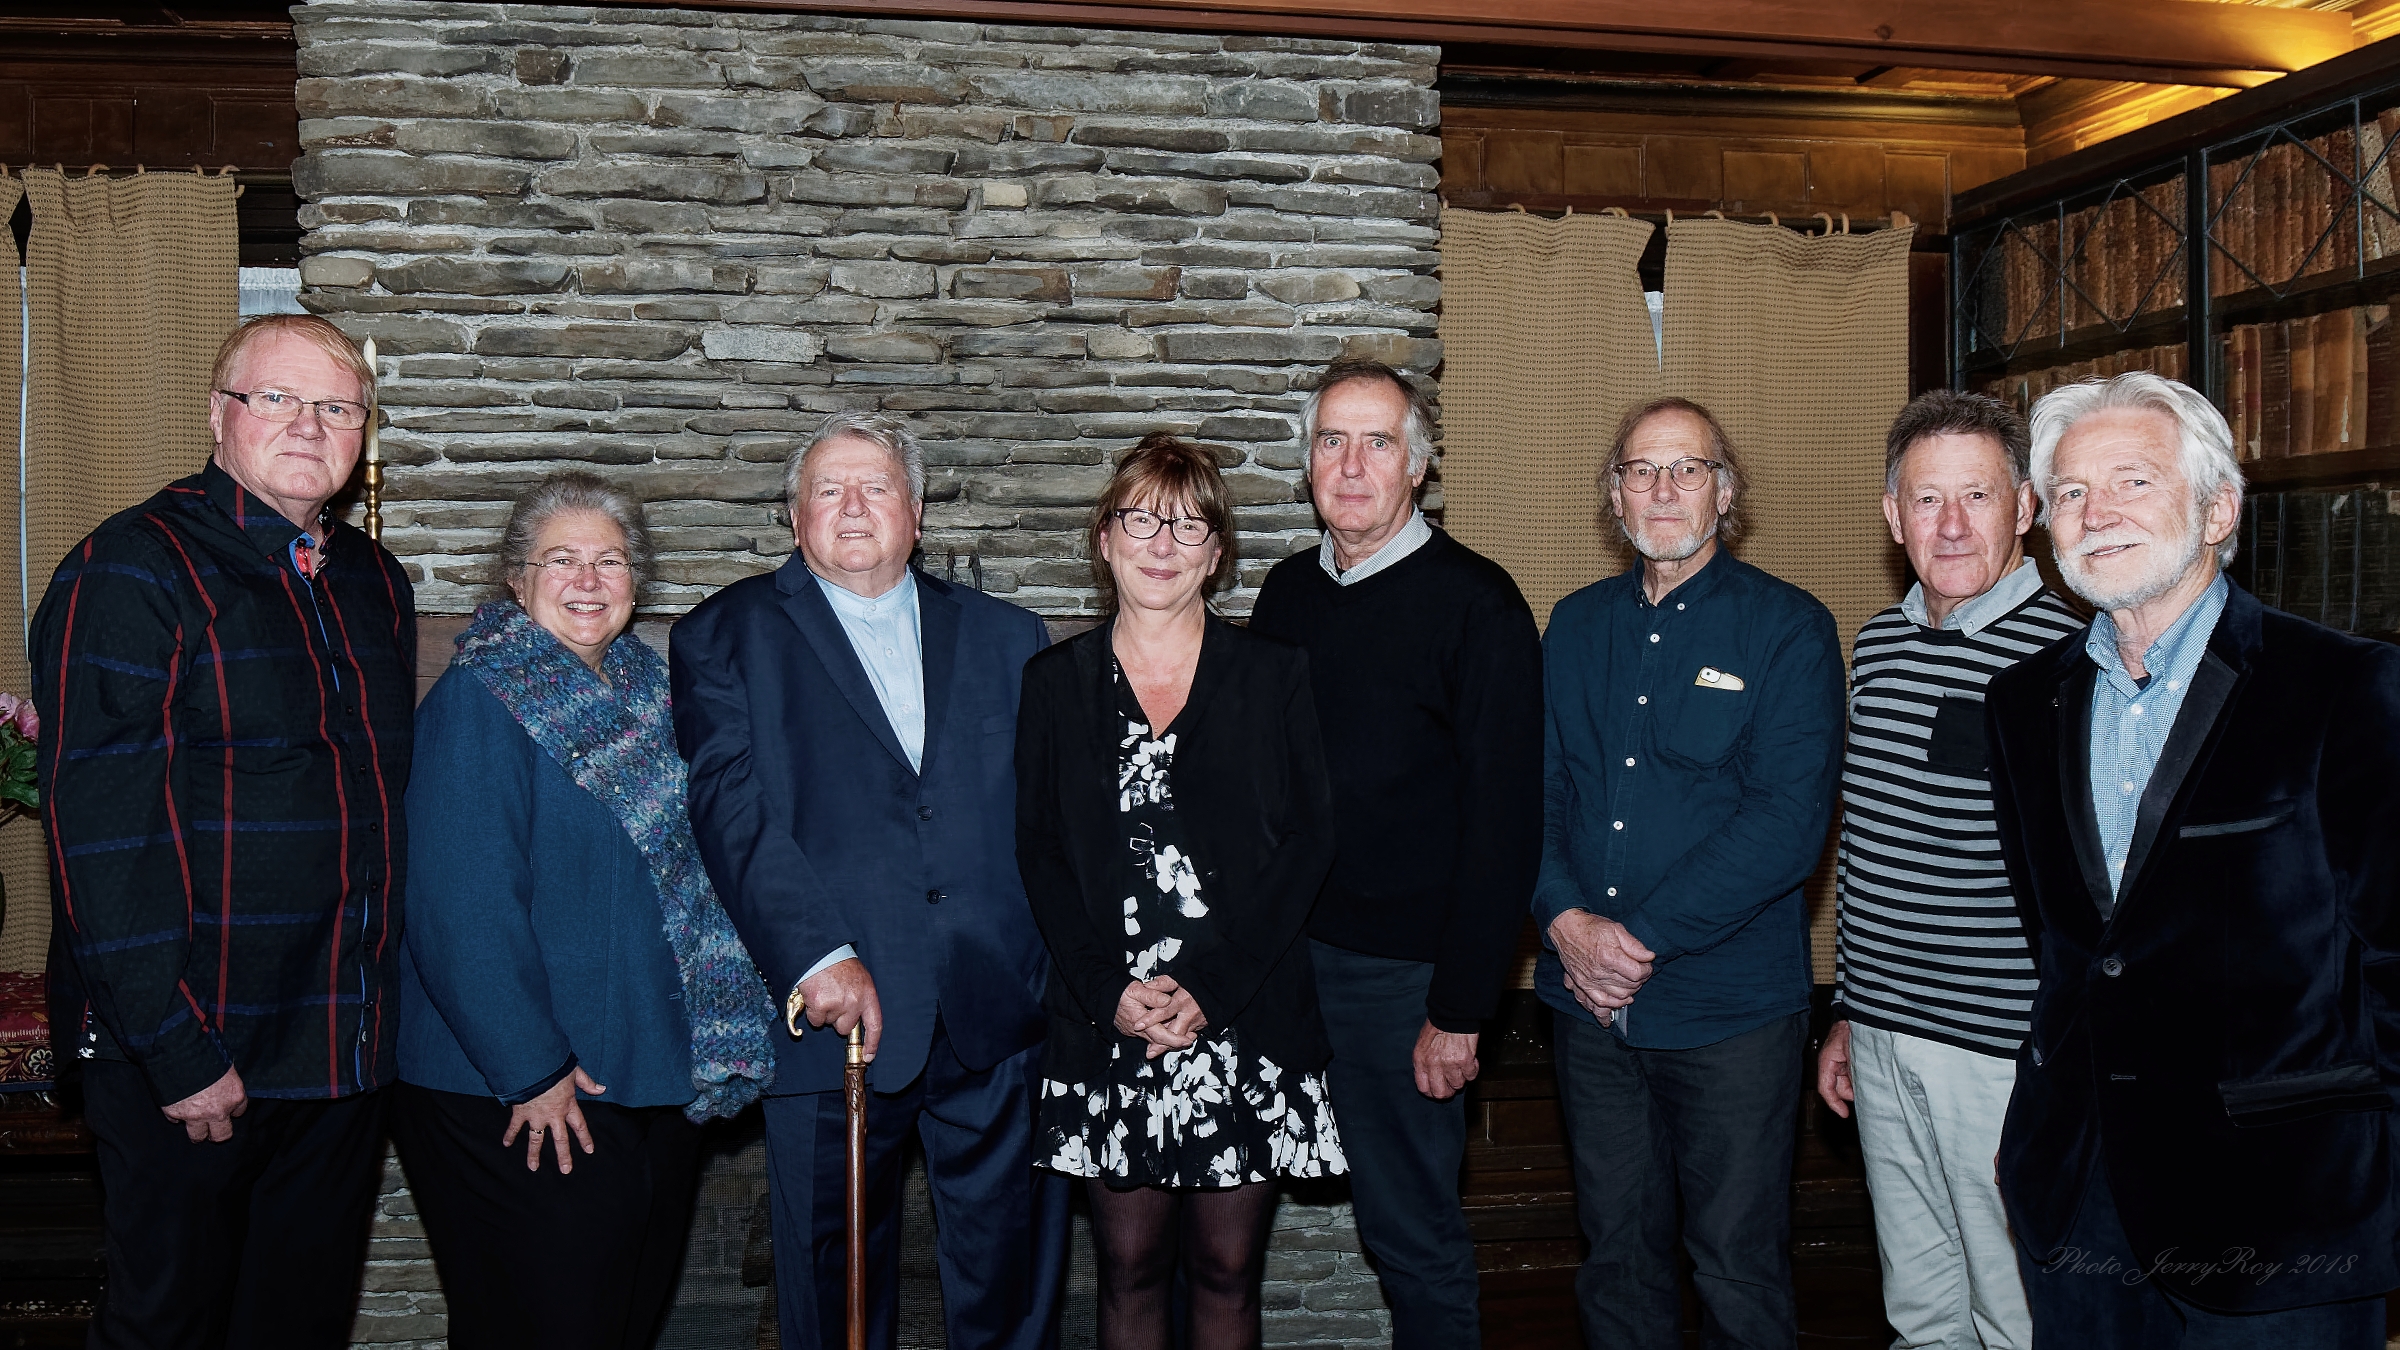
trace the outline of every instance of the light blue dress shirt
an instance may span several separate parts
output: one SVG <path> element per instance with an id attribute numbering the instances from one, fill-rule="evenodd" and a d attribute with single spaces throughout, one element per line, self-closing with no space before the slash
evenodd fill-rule
<path id="1" fill-rule="evenodd" d="M 921 640 L 921 607 L 913 572 L 907 572 L 896 586 L 876 598 L 863 597 L 817 575 L 816 579 L 860 661 L 883 710 L 913 769 L 920 772 L 926 724 L 924 676 Z M 823 957 L 802 976 L 803 981 L 841 961 L 856 957 L 855 947 L 846 944 Z"/>
<path id="2" fill-rule="evenodd" d="M 1902 616 L 1921 627 L 1960 632 L 1974 636 L 1991 623 L 2012 613 L 2041 590 L 2043 583 L 2039 568 L 2032 558 L 2023 558 L 2018 567 L 1982 594 L 1955 605 L 1938 625 L 1931 622 L 1923 583 L 1914 584 L 1901 602 Z"/>
<path id="3" fill-rule="evenodd" d="M 925 730 L 925 700 L 919 595 L 912 573 L 904 573 L 901 582 L 879 597 L 866 598 L 822 578 L 816 578 L 864 668 L 884 712 L 913 770 L 920 770 Z"/>
<path id="4" fill-rule="evenodd" d="M 2229 582 L 2221 575 L 2144 653 L 2143 664 L 2150 677 L 2146 685 L 2136 683 L 2119 653 L 2115 626 L 2106 610 L 2094 615 L 2084 649 L 2099 668 L 2091 708 L 2090 779 L 2093 805 L 2113 893 L 2119 893 L 2142 798 L 2229 597 Z"/>

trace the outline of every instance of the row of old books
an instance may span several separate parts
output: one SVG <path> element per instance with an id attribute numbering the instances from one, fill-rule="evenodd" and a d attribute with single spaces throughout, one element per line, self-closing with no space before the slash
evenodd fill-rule
<path id="1" fill-rule="evenodd" d="M 2356 272 L 2362 260 L 2371 263 L 2400 256 L 2400 207 L 2389 147 L 2400 134 L 2400 109 L 2396 107 L 2302 142 L 2281 135 L 2263 150 L 2211 163 L 2211 202 L 2215 221 L 2211 268 L 2211 294 L 2222 295 L 2266 285 L 2281 288 L 2298 279 L 2326 272 Z M 2361 188 L 2355 193 L 2349 182 L 2355 176 Z M 2353 212 L 2363 195 L 2363 212 Z"/>
<path id="2" fill-rule="evenodd" d="M 2247 497 L 2234 569 L 2236 580 L 2266 604 L 2343 631 L 2387 637 L 2400 634 L 2400 490 L 2372 485 L 2253 494 Z"/>
<path id="3" fill-rule="evenodd" d="M 2187 349 L 2182 343 L 2116 352 L 2099 358 L 1986 381 L 1978 390 L 2014 405 L 2021 413 L 2028 412 L 2035 401 L 2057 387 L 2093 378 L 2104 378 L 2135 371 L 2150 371 L 2171 379 L 2186 380 Z"/>
<path id="4" fill-rule="evenodd" d="M 2400 444 L 2400 330 L 2389 305 L 2370 305 L 2281 321 L 2235 326 L 2220 339 L 2225 391 L 2223 405 L 2239 451 L 2244 459 L 2273 459 Z"/>
<path id="5" fill-rule="evenodd" d="M 2400 258 L 2400 178 L 2392 163 L 2400 137 L 2400 107 L 2302 141 L 2280 134 L 2263 149 L 2229 155 L 2209 167 L 2210 285 L 2213 296 L 2289 283 L 2315 274 L 2349 271 Z M 1979 343 L 2003 348 L 2174 309 L 2184 304 L 2184 181 L 2179 175 L 2137 190 L 2116 189 L 2105 202 L 2062 214 L 2017 219 L 1996 239 L 1997 265 L 1988 264 L 1973 327 Z"/>
<path id="6" fill-rule="evenodd" d="M 1982 298 L 1986 313 L 1978 320 L 1984 336 L 2003 346 L 2106 323 L 2125 324 L 2137 317 L 2181 306 L 2184 301 L 2184 269 L 2180 254 L 2184 183 L 2177 177 L 2056 218 L 2019 221 L 1999 242 L 2000 261 Z M 1995 304 L 2004 317 L 1996 324 L 1990 321 Z"/>

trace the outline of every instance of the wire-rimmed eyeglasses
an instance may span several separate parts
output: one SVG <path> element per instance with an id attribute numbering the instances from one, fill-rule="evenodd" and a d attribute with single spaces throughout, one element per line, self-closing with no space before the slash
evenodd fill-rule
<path id="1" fill-rule="evenodd" d="M 566 554 L 527 560 L 522 565 L 564 580 L 576 578 L 587 569 L 595 573 L 601 581 L 613 584 L 622 582 L 629 578 L 632 570 L 630 562 L 623 557 L 605 556 L 595 559 L 583 559 Z"/>
<path id="2" fill-rule="evenodd" d="M 357 430 L 365 425 L 370 412 L 368 405 L 358 400 L 306 400 L 294 394 L 270 388 L 263 388 L 246 393 L 220 389 L 215 391 L 243 404 L 252 415 L 269 422 L 284 423 L 295 421 L 305 409 L 313 409 L 323 426 L 343 430 Z"/>
<path id="3" fill-rule="evenodd" d="M 1111 513 L 1114 520 L 1127 537 L 1137 540 L 1146 540 L 1156 537 L 1162 528 L 1170 529 L 1175 542 L 1188 547 L 1196 547 L 1207 543 L 1216 529 L 1206 518 L 1198 516 L 1163 517 L 1143 508 L 1121 508 Z"/>
<path id="4" fill-rule="evenodd" d="M 1638 492 L 1647 492 L 1655 488 L 1660 473 L 1665 472 L 1678 488 L 1685 491 L 1696 491 L 1708 483 L 1714 471 L 1723 467 L 1721 461 L 1687 456 L 1663 467 L 1642 459 L 1627 460 L 1612 466 L 1611 471 L 1617 475 L 1625 487 Z"/>

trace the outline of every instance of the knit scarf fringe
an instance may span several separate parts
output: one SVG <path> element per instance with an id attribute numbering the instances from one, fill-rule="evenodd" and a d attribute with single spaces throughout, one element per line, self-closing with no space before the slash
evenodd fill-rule
<path id="1" fill-rule="evenodd" d="M 706 875 L 686 810 L 686 767 L 675 749 L 665 663 L 629 629 L 615 640 L 602 658 L 606 682 L 514 603 L 497 600 L 480 607 L 458 642 L 457 664 L 469 669 L 576 784 L 610 809 L 651 869 L 660 901 L 663 929 L 677 964 L 690 1030 L 694 1099 L 683 1111 L 694 1122 L 733 1115 L 761 1095 L 772 1076 L 774 1060 L 768 1032 L 775 1014 L 756 969 Z"/>

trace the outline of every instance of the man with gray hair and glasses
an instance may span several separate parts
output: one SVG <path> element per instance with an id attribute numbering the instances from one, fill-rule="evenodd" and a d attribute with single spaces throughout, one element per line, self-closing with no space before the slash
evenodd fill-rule
<path id="1" fill-rule="evenodd" d="M 2266 608 L 2221 574 L 2234 552 L 2244 486 L 2225 420 L 2196 390 L 2145 372 L 2064 387 L 2042 398 L 2032 413 L 2032 474 L 2064 579 L 2099 611 L 2087 626 L 1993 679 L 1987 698 L 1994 799 L 2012 889 L 2035 957 L 2038 986 L 1998 1155 L 1998 1177 L 2023 1269 L 2036 1347 L 2367 1349 L 2384 1344 L 2384 1293 L 2397 1285 L 2395 1087 L 2400 1085 L 2400 651 Z"/>
<path id="2" fill-rule="evenodd" d="M 1048 962 L 1016 865 L 1014 734 L 1022 666 L 1047 640 L 1038 617 L 911 567 L 922 515 L 923 453 L 903 422 L 875 413 L 835 413 L 787 464 L 785 486 L 797 551 L 778 571 L 728 585 L 676 625 L 671 636 L 672 712 L 690 775 L 690 815 L 707 870 L 783 1014 L 775 1076 L 765 1104 L 779 1319 L 785 1347 L 841 1345 L 844 1313 L 844 1035 L 860 1027 L 868 1059 L 869 1345 L 895 1344 L 901 1145 L 912 1132 L 922 1140 L 936 1215 L 943 1312 L 949 1344 L 1029 1350 L 1053 1343 L 1066 1237 L 1066 1185 L 1033 1167 L 1034 1073 L 1048 1021 L 1040 1003 Z"/>
<path id="3" fill-rule="evenodd" d="M 1433 455 L 1431 400 L 1402 374 L 1380 363 L 1353 361 L 1329 367 L 1303 410 L 1304 464 L 1324 539 L 1271 571 L 1253 610 L 1252 629 L 1306 649 L 1335 797 L 1338 855 L 1310 924 L 1312 965 L 1333 1054 L 1328 1081 L 1351 1174 L 1355 1216 L 1391 1308 L 1397 1350 L 1479 1345 L 1477 1265 L 1458 1190 L 1468 1126 L 1461 1091 L 1478 1072 L 1479 1031 L 1496 1008 L 1530 894 L 1539 851 L 1540 645 L 1530 610 L 1507 572 L 1428 523 L 1414 502 Z"/>
<path id="4" fill-rule="evenodd" d="M 2081 617 L 2048 589 L 2022 543 L 2035 518 L 2025 419 L 1997 399 L 1943 389 L 1925 393 L 1902 410 L 1888 434 L 1883 514 L 1918 580 L 1901 602 L 1868 620 L 1854 647 L 1837 884 L 1834 1019 L 1818 1059 L 1818 1092 L 1837 1115 L 1855 1111 L 1874 1211 L 1885 1311 L 1901 1346 L 1967 1350 L 2026 1350 L 2031 1336 L 2025 1297 L 1991 1165 L 2033 994 L 2033 967 L 1999 852 L 1988 776 L 1983 694 L 1992 677 L 2082 626 Z"/>
<path id="5" fill-rule="evenodd" d="M 1692 1261 L 1708 1346 L 1792 1346 L 1798 1334 L 1789 1251 L 1791 1170 L 1811 992 L 1803 883 L 1823 851 L 1841 749 L 1842 677 L 1838 638 L 1830 612 L 1807 593 L 1731 556 L 1742 523 L 1740 463 L 1720 423 L 1699 403 L 1667 397 L 1631 410 L 1620 423 L 1601 472 L 1610 513 L 1637 555 L 1636 566 L 1570 595 L 1555 608 L 1544 643 L 1546 729 L 1544 843 L 1533 909 L 1545 941 L 1535 985 L 1554 1013 L 1556 1065 L 1588 1255 L 1575 1279 L 1581 1322 L 1591 1350 L 1662 1350 L 1681 1345 L 1676 1232 Z"/>

